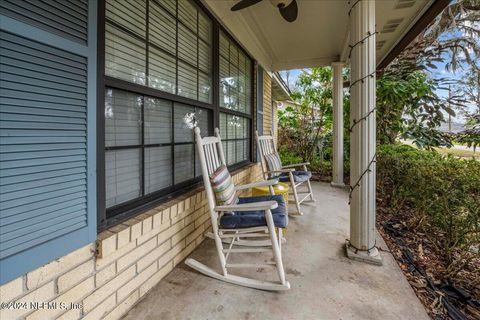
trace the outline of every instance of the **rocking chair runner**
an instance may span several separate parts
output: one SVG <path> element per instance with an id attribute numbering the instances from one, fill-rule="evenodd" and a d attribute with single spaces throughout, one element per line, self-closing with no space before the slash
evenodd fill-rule
<path id="1" fill-rule="evenodd" d="M 303 215 L 300 205 L 309 197 L 311 201 L 315 201 L 310 181 L 311 176 L 311 172 L 307 170 L 308 162 L 282 166 L 276 147 L 275 141 L 272 132 L 270 136 L 267 135 L 259 136 L 256 130 L 256 140 L 261 159 L 261 164 L 264 177 L 265 180 L 275 178 L 282 182 L 288 182 L 292 191 L 290 194 L 293 195 L 293 201 L 296 207 L 298 215 Z M 306 182 L 307 191 L 298 192 L 299 187 Z M 302 170 L 294 170 L 299 167 Z M 299 196 L 303 196 L 300 200 Z"/>
<path id="2" fill-rule="evenodd" d="M 200 134 L 200 128 L 195 129 L 196 144 L 201 166 L 211 219 L 214 239 L 221 267 L 221 273 L 191 258 L 186 259 L 185 263 L 194 269 L 208 276 L 231 283 L 258 289 L 276 291 L 290 289 L 290 284 L 286 280 L 282 261 L 281 250 L 282 228 L 285 228 L 288 222 L 288 216 L 286 212 L 286 205 L 282 197 L 273 195 L 268 196 L 239 198 L 231 204 L 217 205 L 215 197 L 220 198 L 226 194 L 219 195 L 220 191 L 224 192 L 230 186 L 218 188 L 217 182 L 212 183 L 212 179 L 217 179 L 220 175 L 230 177 L 226 169 L 226 164 L 218 128 L 215 129 L 215 136 L 202 138 Z M 227 270 L 233 268 L 259 268 L 262 267 L 273 267 L 277 270 L 279 282 L 262 281 L 230 274 Z M 273 254 L 274 261 L 265 263 L 229 263 L 228 260 L 231 254 L 240 253 L 258 253 L 260 252 L 269 252 Z M 261 186 L 271 186 L 277 184 L 278 180 L 268 180 L 234 187 L 235 192 Z M 222 246 L 225 240 L 231 241 L 226 249 Z M 280 231 L 277 238 L 275 227 Z M 237 248 L 246 244 L 250 247 Z M 223 198 L 230 198 L 229 194 Z M 263 240 L 249 240 L 259 238 Z"/>

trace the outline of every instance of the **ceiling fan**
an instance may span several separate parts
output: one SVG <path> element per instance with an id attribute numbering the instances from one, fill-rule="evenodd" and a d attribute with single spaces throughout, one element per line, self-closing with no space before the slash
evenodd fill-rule
<path id="1" fill-rule="evenodd" d="M 296 21 L 298 14 L 298 8 L 296 0 L 270 0 L 271 4 L 278 8 L 282 16 L 286 21 L 291 22 Z M 256 4 L 263 0 L 241 0 L 231 8 L 231 11 L 236 11 L 241 10 Z"/>

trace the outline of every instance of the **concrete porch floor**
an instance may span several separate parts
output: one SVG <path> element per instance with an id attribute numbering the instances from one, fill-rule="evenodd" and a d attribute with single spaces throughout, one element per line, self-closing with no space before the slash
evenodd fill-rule
<path id="1" fill-rule="evenodd" d="M 209 319 L 364 319 L 408 319 L 415 320 L 430 319 L 390 253 L 382 251 L 384 265 L 380 267 L 350 260 L 344 255 L 344 244 L 349 232 L 349 219 L 348 196 L 346 191 L 334 188 L 324 183 L 313 183 L 316 203 L 303 205 L 305 216 L 291 218 L 286 236 L 287 240 L 282 249 L 285 269 L 292 289 L 285 292 L 268 292 L 237 286 L 207 277 L 198 273 L 182 263 L 178 266 L 154 288 L 123 318 L 128 320 Z M 218 268 L 217 256 L 212 240 L 205 240 L 190 256 L 212 267 Z M 242 275 L 250 275 L 257 278 L 275 276 L 274 269 L 268 271 L 252 269 Z M 380 248 L 387 249 L 383 239 L 377 235 L 377 243 Z"/>

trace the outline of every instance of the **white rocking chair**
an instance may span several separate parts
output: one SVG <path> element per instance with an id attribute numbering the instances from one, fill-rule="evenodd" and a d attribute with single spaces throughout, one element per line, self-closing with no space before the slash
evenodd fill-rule
<path id="1" fill-rule="evenodd" d="M 275 178 L 282 182 L 289 183 L 291 191 L 290 190 L 289 195 L 293 195 L 293 199 L 288 201 L 292 201 L 297 209 L 296 214 L 299 215 L 303 215 L 300 205 L 309 197 L 311 201 L 315 201 L 310 181 L 311 173 L 307 168 L 309 162 L 294 164 L 283 166 L 279 162 L 278 165 L 280 167 L 273 170 L 267 167 L 267 163 L 266 156 L 276 154 L 278 154 L 273 134 L 260 136 L 258 135 L 258 131 L 256 131 L 256 140 L 261 159 L 261 164 L 264 177 L 265 180 Z M 299 192 L 298 188 L 304 184 L 306 182 L 306 191 Z M 295 169 L 299 168 L 302 170 L 296 171 Z"/>
<path id="2" fill-rule="evenodd" d="M 191 258 L 186 259 L 185 263 L 192 268 L 210 277 L 234 284 L 264 290 L 277 291 L 290 289 L 290 284 L 286 280 L 282 260 L 281 249 L 282 229 L 288 222 L 288 217 L 286 213 L 286 204 L 281 196 L 246 197 L 238 199 L 236 203 L 229 205 L 217 206 L 210 177 L 219 168 L 226 165 L 218 128 L 215 129 L 215 136 L 202 138 L 200 134 L 200 128 L 195 129 L 196 144 L 202 170 L 213 230 L 213 235 L 221 267 L 221 273 Z M 265 281 L 230 274 L 227 270 L 234 268 L 260 268 L 263 267 L 272 267 L 277 270 L 279 282 Z M 272 252 L 274 261 L 265 263 L 229 263 L 230 254 L 241 253 L 258 253 L 260 252 Z M 277 184 L 276 180 L 257 182 L 245 185 L 235 186 L 235 191 L 245 190 L 260 186 L 271 186 Z M 221 225 L 224 219 L 240 219 L 233 225 Z M 228 248 L 223 247 L 224 240 L 228 240 Z M 246 242 L 250 247 L 237 248 L 239 245 L 244 246 Z M 253 221 L 245 223 L 250 217 L 254 217 Z M 278 238 L 275 228 L 278 227 Z M 249 240 L 259 238 L 263 240 Z"/>

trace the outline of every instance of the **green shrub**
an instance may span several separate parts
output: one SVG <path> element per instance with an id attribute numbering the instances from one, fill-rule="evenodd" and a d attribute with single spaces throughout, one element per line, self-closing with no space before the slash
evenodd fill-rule
<path id="1" fill-rule="evenodd" d="M 305 162 L 302 159 L 302 157 L 296 153 L 288 150 L 287 148 L 283 147 L 279 147 L 279 154 L 283 165 L 287 165 L 299 163 Z"/>
<path id="2" fill-rule="evenodd" d="M 313 173 L 317 175 L 322 176 L 326 178 L 332 175 L 332 160 L 323 158 L 316 154 L 310 162 L 308 169 Z M 304 162 L 299 154 L 283 146 L 279 146 L 279 154 L 283 165 L 286 165 Z M 344 158 L 344 175 L 348 177 L 350 170 L 350 164 L 349 159 Z"/>
<path id="3" fill-rule="evenodd" d="M 453 276 L 465 266 L 474 257 L 479 256 L 478 247 L 480 243 L 480 162 L 473 160 L 465 160 L 443 156 L 435 152 L 417 150 L 412 147 L 403 145 L 384 145 L 377 148 L 377 183 L 378 197 L 384 201 L 394 213 L 401 215 L 406 212 L 414 213 L 410 223 L 411 227 L 421 228 L 443 255 L 448 267 L 449 276 Z"/>

